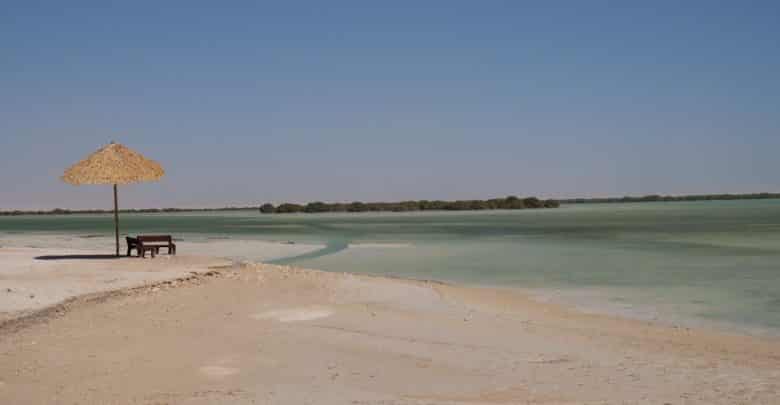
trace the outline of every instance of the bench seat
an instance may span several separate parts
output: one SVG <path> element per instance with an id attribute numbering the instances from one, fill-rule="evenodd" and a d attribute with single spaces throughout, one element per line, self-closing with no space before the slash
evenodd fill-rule
<path id="1" fill-rule="evenodd" d="M 144 258 L 147 251 L 154 257 L 159 253 L 160 248 L 167 248 L 169 255 L 176 255 L 176 246 L 171 235 L 140 235 L 134 238 L 130 237 L 126 237 L 127 245 L 127 256 L 130 256 L 133 249 L 136 250 L 138 257 Z"/>

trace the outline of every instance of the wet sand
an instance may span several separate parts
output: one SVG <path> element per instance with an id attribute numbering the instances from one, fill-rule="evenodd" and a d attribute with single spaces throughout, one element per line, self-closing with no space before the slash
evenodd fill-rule
<path id="1" fill-rule="evenodd" d="M 780 404 L 780 340 L 664 326 L 603 315 L 584 314 L 563 306 L 535 301 L 518 291 L 476 288 L 263 265 L 206 271 L 175 282 L 167 281 L 90 294 L 0 329 L 0 403 L 291 404 L 560 404 L 578 403 L 639 404 Z M 165 268 L 166 261 L 153 262 Z"/>

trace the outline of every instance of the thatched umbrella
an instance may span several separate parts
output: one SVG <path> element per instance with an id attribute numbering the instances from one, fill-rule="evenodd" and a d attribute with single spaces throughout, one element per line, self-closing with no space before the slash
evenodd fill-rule
<path id="1" fill-rule="evenodd" d="M 165 174 L 161 165 L 122 145 L 112 142 L 67 169 L 61 179 L 66 182 L 74 185 L 93 184 L 112 184 L 114 192 L 114 213 L 116 244 L 116 255 L 119 256 L 118 194 L 117 185 L 159 180 Z"/>

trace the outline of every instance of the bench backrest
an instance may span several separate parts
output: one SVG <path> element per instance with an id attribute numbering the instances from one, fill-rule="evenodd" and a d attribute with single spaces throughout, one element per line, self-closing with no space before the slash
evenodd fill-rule
<path id="1" fill-rule="evenodd" d="M 170 235 L 139 235 L 137 239 L 140 243 L 147 242 L 163 242 L 172 243 L 172 236 Z"/>

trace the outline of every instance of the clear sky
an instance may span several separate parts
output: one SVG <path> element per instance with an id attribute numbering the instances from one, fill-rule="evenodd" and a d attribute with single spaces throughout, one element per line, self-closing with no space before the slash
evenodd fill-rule
<path id="1" fill-rule="evenodd" d="M 111 196 L 108 186 L 73 187 L 58 181 L 63 169 L 113 139 L 163 163 L 168 173 L 161 183 L 129 186 L 121 190 L 124 207 L 249 205 L 264 202 L 483 198 L 513 194 L 546 197 L 777 191 L 780 186 L 780 1 L 312 1 L 258 2 L 179 1 L 4 1 L 0 2 L 0 208 L 110 208 Z"/>

